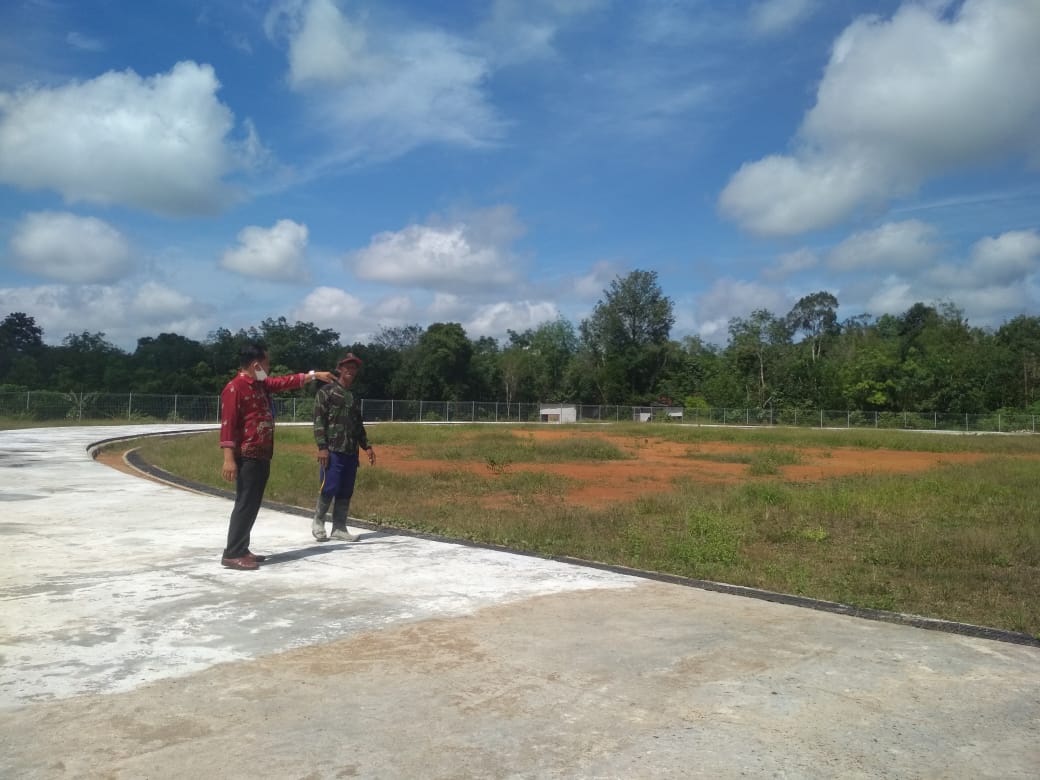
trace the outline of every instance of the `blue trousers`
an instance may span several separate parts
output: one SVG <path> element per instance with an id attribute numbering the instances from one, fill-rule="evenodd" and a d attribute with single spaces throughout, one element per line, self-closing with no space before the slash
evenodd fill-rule
<path id="1" fill-rule="evenodd" d="M 327 499 L 350 499 L 353 495 L 359 463 L 359 452 L 347 453 L 330 452 L 328 466 L 323 468 L 319 465 L 319 478 L 321 482 L 321 495 Z"/>

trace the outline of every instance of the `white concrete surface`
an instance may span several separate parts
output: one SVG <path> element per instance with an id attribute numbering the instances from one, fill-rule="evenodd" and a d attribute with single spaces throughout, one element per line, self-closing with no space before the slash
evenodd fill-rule
<path id="1" fill-rule="evenodd" d="M 306 518 L 262 509 L 253 533 L 251 550 L 271 556 L 259 572 L 233 571 L 219 566 L 231 504 L 223 498 L 191 493 L 130 476 L 91 460 L 89 444 L 128 433 L 126 428 L 0 430 L 0 530 L 10 565 L 0 570 L 0 586 L 4 607 L 0 622 L 0 708 L 75 695 L 124 691 L 160 678 L 191 673 L 215 664 L 270 654 L 400 622 L 464 614 L 485 606 L 533 596 L 594 587 L 633 587 L 633 578 L 536 559 L 412 538 L 363 531 L 359 543 L 314 542 Z M 133 426 L 132 433 L 151 433 L 171 426 Z"/>
<path id="2" fill-rule="evenodd" d="M 140 479 L 92 461 L 86 445 L 113 436 L 170 427 L 0 430 L 0 538 L 7 556 L 0 572 L 0 778 L 99 777 L 433 777 L 748 777 L 1037 778 L 1040 765 L 1040 649 L 852 618 L 509 554 L 365 531 L 357 544 L 314 543 L 305 517 L 263 510 L 255 528 L 253 550 L 272 556 L 257 572 L 229 571 L 218 565 L 231 502 Z"/>

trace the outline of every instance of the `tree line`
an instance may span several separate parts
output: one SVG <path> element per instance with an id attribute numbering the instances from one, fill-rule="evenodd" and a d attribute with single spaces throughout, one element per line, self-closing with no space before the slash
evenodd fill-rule
<path id="1" fill-rule="evenodd" d="M 982 413 L 1006 408 L 1040 413 L 1040 317 L 1020 315 L 991 330 L 971 326 L 956 305 L 916 303 L 900 315 L 860 315 L 838 321 L 838 298 L 824 290 L 802 297 L 786 315 L 761 309 L 729 321 L 727 344 L 713 345 L 696 336 L 671 339 L 675 306 L 659 287 L 656 272 L 637 270 L 613 280 L 588 317 L 576 325 L 563 318 L 521 331 L 508 331 L 506 339 L 469 338 L 461 324 L 450 322 L 382 328 L 370 342 L 343 343 L 338 332 L 278 316 L 237 332 L 219 327 L 200 342 L 171 332 L 138 339 L 133 353 L 116 347 L 100 332 L 69 333 L 57 347 L 43 343 L 43 330 L 24 312 L 9 313 L 0 324 L 0 392 L 29 390 L 196 395 L 217 394 L 237 368 L 238 348 L 247 340 L 267 343 L 275 372 L 332 367 L 348 349 L 363 357 L 366 365 L 355 386 L 364 397 L 450 401 L 559 402 L 588 404 L 679 405 L 689 408 L 730 407 L 832 409 L 875 411 Z"/>

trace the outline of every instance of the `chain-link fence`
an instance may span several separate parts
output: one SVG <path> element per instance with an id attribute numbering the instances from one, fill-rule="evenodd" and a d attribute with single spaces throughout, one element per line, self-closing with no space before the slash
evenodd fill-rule
<path id="1" fill-rule="evenodd" d="M 1037 432 L 1037 414 L 1004 411 L 985 414 L 967 414 L 904 412 L 877 412 L 751 408 L 699 408 L 541 403 L 461 402 L 363 399 L 361 408 L 366 422 L 445 422 L 590 423 L 627 421 L 726 426 L 784 426 L 822 428 L 863 428 L 973 432 Z M 0 393 L 0 420 L 38 422 L 103 422 L 152 423 L 158 421 L 181 422 L 220 422 L 220 396 L 80 393 L 30 391 L 15 393 Z M 313 400 L 305 397 L 274 396 L 276 417 L 282 421 L 305 422 L 312 419 Z"/>

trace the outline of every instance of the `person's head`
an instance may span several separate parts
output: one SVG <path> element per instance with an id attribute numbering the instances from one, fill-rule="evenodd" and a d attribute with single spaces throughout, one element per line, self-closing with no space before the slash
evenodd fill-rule
<path id="1" fill-rule="evenodd" d="M 261 342 L 249 342 L 242 346 L 239 354 L 240 368 L 252 378 L 262 380 L 266 379 L 270 368 L 270 360 L 268 351 L 265 344 Z"/>
<path id="2" fill-rule="evenodd" d="M 337 364 L 337 371 L 340 384 L 349 389 L 362 366 L 362 360 L 349 351 Z"/>

